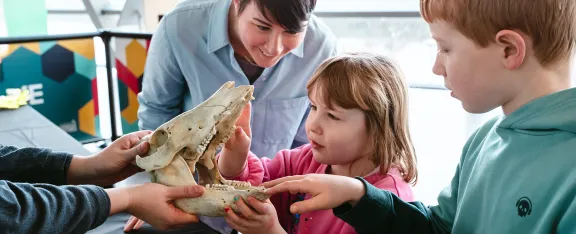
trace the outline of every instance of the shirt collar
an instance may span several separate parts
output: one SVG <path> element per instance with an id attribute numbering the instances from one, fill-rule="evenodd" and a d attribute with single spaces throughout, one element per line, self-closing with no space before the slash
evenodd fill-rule
<path id="1" fill-rule="evenodd" d="M 230 6 L 232 0 L 218 0 L 214 5 L 211 12 L 209 22 L 208 28 L 208 32 L 207 45 L 208 53 L 212 53 L 220 49 L 225 46 L 230 44 L 228 37 L 228 14 Z M 297 47 L 291 51 L 291 53 L 301 58 L 303 57 L 304 50 L 304 46 L 305 38 L 304 41 Z"/>

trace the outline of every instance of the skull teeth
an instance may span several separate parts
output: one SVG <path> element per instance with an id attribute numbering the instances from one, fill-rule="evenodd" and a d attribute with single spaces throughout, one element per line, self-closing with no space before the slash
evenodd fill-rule
<path id="1" fill-rule="evenodd" d="M 206 184 L 205 187 L 206 189 L 224 191 L 231 191 L 236 189 L 240 189 L 247 188 L 251 187 L 251 184 L 249 182 L 237 181 L 225 181 L 224 184 Z"/>
<path id="2" fill-rule="evenodd" d="M 217 132 L 216 127 L 213 127 L 209 134 L 208 134 L 206 138 L 203 139 L 201 143 L 197 146 L 196 151 L 197 153 L 201 153 L 205 151 L 207 146 L 208 146 L 213 137 L 215 136 Z"/>
<path id="3" fill-rule="evenodd" d="M 212 190 L 226 191 L 230 191 L 234 190 L 234 188 L 230 186 L 221 184 L 208 184 L 204 187 L 207 189 Z"/>
<path id="4" fill-rule="evenodd" d="M 226 181 L 226 185 L 233 186 L 231 187 L 238 188 L 244 188 L 251 187 L 251 184 L 249 182 L 239 181 L 235 181 L 229 180 L 231 181 Z"/>
<path id="5" fill-rule="evenodd" d="M 198 153 L 201 153 L 205 151 L 206 147 L 207 146 L 202 145 L 198 145 L 196 149 L 197 154 Z"/>

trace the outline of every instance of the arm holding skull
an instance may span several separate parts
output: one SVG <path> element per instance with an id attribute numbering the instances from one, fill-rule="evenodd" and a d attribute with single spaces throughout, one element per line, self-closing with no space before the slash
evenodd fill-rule
<path id="1" fill-rule="evenodd" d="M 143 150 L 147 150 L 146 144 L 135 147 L 133 143 L 148 132 L 142 131 L 124 136 L 93 156 L 84 157 L 40 148 L 21 148 L 0 145 L 0 179 L 0 205 L 0 227 L 8 232 L 21 233 L 83 233 L 102 224 L 108 216 L 119 212 L 126 211 L 149 222 L 153 226 L 164 230 L 173 226 L 198 221 L 197 217 L 178 210 L 170 203 L 174 199 L 201 196 L 204 190 L 201 186 L 168 187 L 158 184 L 147 184 L 121 188 L 104 189 L 96 184 L 114 183 L 137 172 L 128 168 L 135 156 Z"/>
<path id="2" fill-rule="evenodd" d="M 56 233 L 75 232 L 85 232 L 102 224 L 109 214 L 110 203 L 104 190 L 96 185 L 63 186 L 66 182 L 66 172 L 74 157 L 73 155 L 42 148 L 21 148 L 0 145 L 0 197 L 0 226 L 6 233 L 37 233 L 52 232 Z M 71 222 L 73 216 L 75 221 Z"/>

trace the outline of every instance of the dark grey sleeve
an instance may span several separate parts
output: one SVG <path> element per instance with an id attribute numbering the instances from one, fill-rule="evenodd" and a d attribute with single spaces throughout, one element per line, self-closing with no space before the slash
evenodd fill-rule
<path id="1" fill-rule="evenodd" d="M 54 152 L 48 149 L 36 148 L 21 148 L 0 145 L 0 229 L 2 233 L 84 233 L 102 224 L 108 216 L 110 211 L 110 201 L 104 189 L 93 185 L 69 186 L 56 186 L 66 184 L 66 175 L 72 159 L 72 154 Z"/>
<path id="2" fill-rule="evenodd" d="M 0 229 L 2 233 L 84 233 L 102 224 L 109 215 L 110 209 L 110 201 L 106 193 L 102 188 L 91 185 L 69 186 L 58 186 L 47 184 L 39 184 L 13 183 L 8 181 L 0 180 Z"/>
<path id="3" fill-rule="evenodd" d="M 28 147 L 26 148 L 19 148 L 11 146 L 6 146 L 0 145 L 0 180 L 8 180 L 12 182 L 41 183 L 47 183 L 57 185 L 61 185 L 66 184 L 66 174 L 71 162 L 73 156 L 69 153 L 55 152 L 49 149 Z"/>

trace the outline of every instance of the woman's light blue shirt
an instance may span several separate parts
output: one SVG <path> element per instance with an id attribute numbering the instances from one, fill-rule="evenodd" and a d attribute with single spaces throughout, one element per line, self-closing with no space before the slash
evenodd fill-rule
<path id="1" fill-rule="evenodd" d="M 233 50 L 228 39 L 227 18 L 231 0 L 189 0 L 181 3 L 173 10 L 163 17 L 152 39 L 148 53 L 142 87 L 142 92 L 138 94 L 139 108 L 138 112 L 139 128 L 152 130 L 179 114 L 192 108 L 208 98 L 227 81 L 235 81 L 236 85 L 249 85 L 248 79 L 243 73 L 234 56 Z M 251 150 L 260 157 L 273 157 L 278 151 L 298 146 L 307 142 L 304 125 L 309 108 L 309 103 L 305 86 L 310 77 L 321 62 L 337 53 L 336 38 L 325 24 L 319 21 L 317 17 L 312 16 L 309 21 L 305 38 L 302 44 L 290 52 L 274 66 L 266 69 L 253 85 L 255 86 L 252 121 L 252 141 Z"/>

